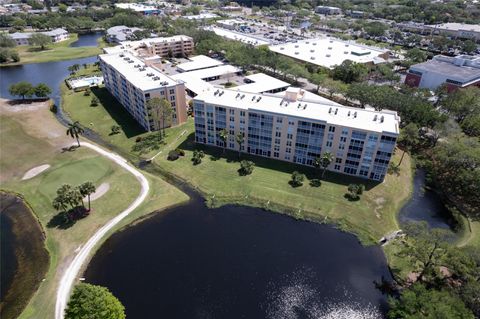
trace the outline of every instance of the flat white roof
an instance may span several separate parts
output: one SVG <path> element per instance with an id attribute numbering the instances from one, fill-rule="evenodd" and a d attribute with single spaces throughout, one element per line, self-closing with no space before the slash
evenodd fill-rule
<path id="1" fill-rule="evenodd" d="M 213 88 L 213 85 L 199 78 L 191 76 L 189 72 L 183 72 L 185 73 L 180 73 L 170 76 L 175 80 L 184 82 L 187 89 L 195 93 L 195 94 L 199 94 L 203 92 Z"/>
<path id="2" fill-rule="evenodd" d="M 268 41 L 250 36 L 246 34 L 220 28 L 219 27 L 209 26 L 211 27 L 206 27 L 205 30 L 212 31 L 216 33 L 217 35 L 233 40 L 240 41 L 244 43 L 251 44 L 255 46 L 263 45 L 267 45 L 270 44 Z"/>
<path id="3" fill-rule="evenodd" d="M 474 24 L 454 23 L 443 23 L 445 24 L 431 25 L 428 26 L 434 29 L 446 30 L 455 31 L 463 31 L 480 32 L 480 24 Z"/>
<path id="4" fill-rule="evenodd" d="M 195 70 L 208 68 L 213 67 L 224 64 L 220 61 L 209 57 L 204 55 L 199 55 L 197 56 L 189 57 L 189 62 L 182 63 L 177 65 L 177 69 L 182 72 L 186 72 Z"/>
<path id="5" fill-rule="evenodd" d="M 116 53 L 112 54 L 105 54 L 99 55 L 99 58 L 119 72 L 122 75 L 133 85 L 143 91 L 147 91 L 160 88 L 166 86 L 173 86 L 177 84 L 175 80 L 155 69 L 147 66 L 141 60 L 129 53 Z"/>
<path id="6" fill-rule="evenodd" d="M 380 112 L 364 109 L 341 106 L 331 106 L 315 101 L 310 101 L 302 98 L 295 101 L 288 102 L 283 95 L 269 94 L 259 94 L 244 92 L 234 89 L 227 89 L 213 88 L 198 95 L 195 100 L 203 101 L 208 104 L 262 112 L 272 113 L 301 118 L 367 131 L 371 131 L 380 133 L 385 132 L 393 134 L 399 134 L 399 125 L 400 119 L 396 112 L 384 110 Z M 221 95 L 217 92 L 223 92 Z"/>
<path id="7" fill-rule="evenodd" d="M 302 89 L 290 87 L 290 88 L 286 90 L 289 91 L 289 89 L 295 89 L 300 94 L 301 98 L 301 99 L 306 100 L 317 102 L 324 105 L 333 106 L 338 106 L 342 107 L 344 106 L 334 101 L 328 99 L 321 96 Z M 285 94 L 285 92 L 279 92 L 274 94 L 283 97 Z"/>
<path id="8" fill-rule="evenodd" d="M 350 60 L 359 63 L 369 63 L 367 62 L 381 63 L 386 61 L 378 55 L 388 52 L 387 50 L 366 46 L 350 41 L 344 41 L 328 37 L 323 38 L 310 39 L 270 46 L 270 50 L 293 58 L 324 67 L 332 68 L 336 65 L 340 65 L 344 60 Z"/>
<path id="9" fill-rule="evenodd" d="M 185 74 L 191 77 L 192 77 L 200 79 L 204 79 L 213 77 L 222 76 L 229 74 L 233 74 L 241 71 L 240 69 L 231 65 L 220 65 L 218 66 L 204 69 L 196 70 L 188 72 L 181 73 L 181 74 Z"/>
<path id="10" fill-rule="evenodd" d="M 133 10 L 137 12 L 151 11 L 158 10 L 156 7 L 137 3 L 116 3 L 115 6 L 122 9 L 128 9 Z"/>
<path id="11" fill-rule="evenodd" d="M 193 15 L 181 16 L 180 18 L 191 20 L 195 20 L 210 19 L 219 17 L 218 15 L 211 13 L 202 13 L 197 15 Z"/>
<path id="12" fill-rule="evenodd" d="M 255 93 L 259 93 L 266 92 L 290 86 L 290 84 L 275 78 L 263 73 L 259 73 L 251 75 L 244 77 L 253 82 L 236 87 L 236 89 L 247 92 Z"/>

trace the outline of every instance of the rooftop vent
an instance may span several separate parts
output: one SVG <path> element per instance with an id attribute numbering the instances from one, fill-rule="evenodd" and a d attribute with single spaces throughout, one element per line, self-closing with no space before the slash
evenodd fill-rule
<path id="1" fill-rule="evenodd" d="M 329 113 L 330 115 L 332 111 L 332 107 L 330 107 L 329 109 Z"/>
<path id="2" fill-rule="evenodd" d="M 333 40 L 330 40 L 329 43 L 333 43 Z"/>
<path id="3" fill-rule="evenodd" d="M 316 46 L 318 44 L 315 42 L 311 44 L 314 46 Z"/>
<path id="4" fill-rule="evenodd" d="M 314 60 L 315 60 L 315 57 L 313 56 L 309 59 Z"/>
<path id="5" fill-rule="evenodd" d="M 243 95 L 239 98 L 243 99 L 245 96 L 245 94 L 241 94 Z"/>
<path id="6" fill-rule="evenodd" d="M 375 114 L 373 121 L 377 121 L 378 116 L 376 115 Z"/>
<path id="7" fill-rule="evenodd" d="M 285 48 L 284 47 L 280 47 L 280 50 L 284 50 Z"/>
<path id="8" fill-rule="evenodd" d="M 332 47 L 328 47 L 328 50 L 332 50 Z"/>
<path id="9" fill-rule="evenodd" d="M 251 100 L 252 101 L 254 101 L 256 97 L 257 96 L 253 96 Z"/>
<path id="10" fill-rule="evenodd" d="M 344 54 L 348 54 L 349 52 L 348 51 L 344 51 Z"/>
<path id="11" fill-rule="evenodd" d="M 237 93 L 236 97 L 234 98 L 236 98 L 240 97 L 240 93 Z"/>
<path id="12" fill-rule="evenodd" d="M 298 50 L 296 53 L 295 51 L 295 55 L 298 55 L 299 54 Z"/>
<path id="13" fill-rule="evenodd" d="M 345 47 L 349 47 L 349 44 L 345 44 Z"/>
<path id="14" fill-rule="evenodd" d="M 128 63 L 134 63 L 134 61 L 133 60 L 129 60 Z"/>
<path id="15" fill-rule="evenodd" d="M 326 57 L 331 57 L 331 55 L 330 54 L 326 54 Z"/>
<path id="16" fill-rule="evenodd" d="M 123 57 L 124 57 L 124 54 L 123 53 L 118 56 Z"/>
<path id="17" fill-rule="evenodd" d="M 224 91 L 221 91 L 219 94 L 219 96 L 222 96 L 224 93 Z"/>
<path id="18" fill-rule="evenodd" d="M 357 112 L 354 112 L 354 113 L 353 117 L 356 118 L 357 116 Z"/>
<path id="19" fill-rule="evenodd" d="M 348 117 L 350 117 L 351 113 L 351 111 L 348 111 Z"/>
<path id="20" fill-rule="evenodd" d="M 214 92 L 214 96 L 215 96 L 219 93 L 219 89 L 218 89 Z"/>
<path id="21" fill-rule="evenodd" d="M 295 48 L 298 48 L 299 46 L 300 45 L 295 45 Z"/>
<path id="22" fill-rule="evenodd" d="M 156 80 L 154 81 L 161 79 L 157 76 L 155 76 L 154 75 L 153 80 Z"/>
<path id="23" fill-rule="evenodd" d="M 257 102 L 259 102 L 260 101 L 262 97 L 261 96 L 257 98 Z"/>
<path id="24" fill-rule="evenodd" d="M 335 114 L 336 116 L 338 112 L 338 108 L 336 108 L 335 110 Z"/>
<path id="25" fill-rule="evenodd" d="M 313 49 L 310 50 L 311 54 L 312 53 L 316 51 Z"/>
<path id="26" fill-rule="evenodd" d="M 382 115 L 380 119 L 380 122 L 383 123 L 384 121 L 384 116 Z"/>
<path id="27" fill-rule="evenodd" d="M 305 110 L 307 108 L 307 104 L 304 104 L 303 109 Z"/>

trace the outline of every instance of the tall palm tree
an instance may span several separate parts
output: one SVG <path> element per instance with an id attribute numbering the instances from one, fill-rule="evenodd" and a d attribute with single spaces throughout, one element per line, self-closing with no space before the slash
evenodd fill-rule
<path id="1" fill-rule="evenodd" d="M 65 198 L 61 196 L 57 196 L 52 202 L 52 207 L 58 211 L 65 211 L 67 210 L 67 206 L 65 200 Z"/>
<path id="2" fill-rule="evenodd" d="M 94 193 L 96 190 L 96 189 L 95 185 L 91 182 L 87 181 L 88 182 L 85 182 L 79 186 L 79 190 L 81 194 L 83 197 L 87 196 L 88 200 L 88 211 L 92 210 L 91 209 L 91 204 L 90 195 Z"/>
<path id="3" fill-rule="evenodd" d="M 321 178 L 323 179 L 325 172 L 329 165 L 333 162 L 334 158 L 333 154 L 330 152 L 325 152 L 321 157 L 321 165 L 323 169 Z"/>
<path id="4" fill-rule="evenodd" d="M 227 141 L 229 134 L 227 130 L 226 129 L 222 129 L 219 133 L 219 137 L 220 137 L 223 143 L 223 154 L 225 154 L 226 149 Z"/>
<path id="5" fill-rule="evenodd" d="M 236 141 L 239 146 L 238 155 L 239 159 L 241 155 L 241 149 L 244 142 L 245 142 L 244 133 L 241 132 L 236 135 Z"/>
<path id="6" fill-rule="evenodd" d="M 84 133 L 84 129 L 83 129 L 78 121 L 73 122 L 75 123 L 70 123 L 68 124 L 68 128 L 66 132 L 66 134 L 71 136 L 72 138 L 76 138 L 78 146 L 80 148 L 79 135 L 82 135 Z"/>

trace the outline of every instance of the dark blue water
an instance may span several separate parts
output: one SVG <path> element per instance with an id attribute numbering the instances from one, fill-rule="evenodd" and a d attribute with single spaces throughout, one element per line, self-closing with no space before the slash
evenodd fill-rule
<path id="1" fill-rule="evenodd" d="M 421 169 L 417 169 L 414 178 L 414 188 L 412 198 L 402 208 L 399 214 L 400 223 L 424 221 L 432 228 L 439 228 L 448 229 L 451 227 L 448 221 L 451 215 L 442 202 L 440 196 L 434 192 L 425 188 L 425 172 Z"/>
<path id="2" fill-rule="evenodd" d="M 174 318 L 178 319 L 209 318 L 270 318 L 274 319 L 291 318 L 361 318 L 366 319 L 381 318 L 386 305 L 385 297 L 375 288 L 374 281 L 380 281 L 382 276 L 391 279 L 385 259 L 380 247 L 363 247 L 354 236 L 334 229 L 329 226 L 295 220 L 286 216 L 267 212 L 253 208 L 230 206 L 214 209 L 207 209 L 198 197 L 188 204 L 157 215 L 148 220 L 113 235 L 100 249 L 91 262 L 85 274 L 87 282 L 107 286 L 126 306 L 127 318 Z"/>
<path id="3" fill-rule="evenodd" d="M 91 33 L 83 34 L 79 35 L 78 40 L 69 45 L 72 47 L 96 47 L 98 44 L 98 39 L 102 37 L 103 34 L 100 32 L 94 32 L 96 33 Z"/>
<path id="4" fill-rule="evenodd" d="M 8 91 L 9 85 L 22 81 L 27 81 L 35 85 L 39 83 L 46 83 L 52 90 L 51 98 L 59 105 L 60 99 L 60 85 L 69 74 L 68 67 L 75 64 L 93 63 L 97 61 L 97 56 L 64 61 L 29 64 L 5 67 L 0 68 L 0 97 L 5 98 L 12 98 Z"/>

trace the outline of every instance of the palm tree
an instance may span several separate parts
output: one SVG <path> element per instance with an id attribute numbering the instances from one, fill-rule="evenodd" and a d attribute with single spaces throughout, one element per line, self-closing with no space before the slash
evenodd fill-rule
<path id="1" fill-rule="evenodd" d="M 90 195 L 96 191 L 96 189 L 95 185 L 91 182 L 87 181 L 89 182 L 85 182 L 78 187 L 79 190 L 82 196 L 83 197 L 87 196 L 88 200 L 88 211 L 92 210 L 91 209 L 91 204 Z"/>
<path id="2" fill-rule="evenodd" d="M 68 195 L 72 208 L 74 208 L 76 207 L 81 203 L 84 208 L 85 206 L 83 201 L 83 197 L 78 187 L 74 187 L 68 194 Z"/>
<path id="3" fill-rule="evenodd" d="M 219 137 L 220 137 L 223 143 L 223 154 L 225 154 L 227 141 L 229 134 L 227 130 L 226 129 L 222 129 L 219 133 Z"/>
<path id="4" fill-rule="evenodd" d="M 68 124 L 68 128 L 66 132 L 66 134 L 71 136 L 72 138 L 76 138 L 78 145 L 80 148 L 79 135 L 82 135 L 84 133 L 84 129 L 83 129 L 78 121 L 73 122 L 75 123 L 70 123 Z"/>
<path id="5" fill-rule="evenodd" d="M 239 159 L 241 155 L 241 149 L 244 142 L 245 142 L 244 133 L 241 132 L 236 135 L 236 141 L 239 146 L 238 155 Z"/>
<path id="6" fill-rule="evenodd" d="M 333 154 L 330 152 L 326 152 L 322 155 L 321 160 L 321 165 L 323 169 L 321 177 L 323 179 L 325 172 L 328 166 L 333 162 L 334 158 Z"/>
<path id="7" fill-rule="evenodd" d="M 321 165 L 322 161 L 320 156 L 318 157 L 316 157 L 313 162 L 313 166 L 314 166 L 317 172 L 318 175 L 319 167 L 320 169 Z"/>
<path id="8" fill-rule="evenodd" d="M 57 196 L 52 202 L 52 207 L 58 211 L 66 211 L 67 207 L 65 200 L 65 198 L 61 196 Z"/>

